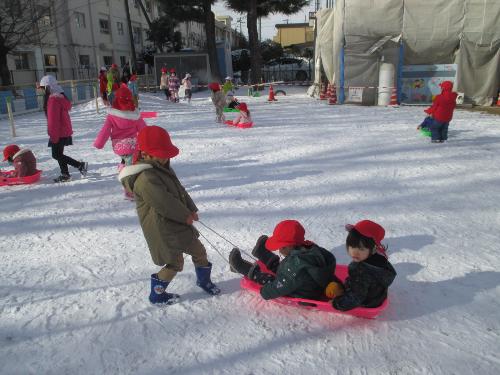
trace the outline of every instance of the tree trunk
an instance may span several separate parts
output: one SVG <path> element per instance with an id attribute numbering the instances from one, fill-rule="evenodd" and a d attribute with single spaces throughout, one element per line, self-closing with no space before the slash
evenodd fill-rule
<path id="1" fill-rule="evenodd" d="M 260 83 L 261 75 L 261 58 L 260 43 L 258 38 L 257 21 L 257 0 L 249 0 L 249 10 L 247 14 L 247 22 L 249 41 L 249 46 L 251 54 L 250 60 L 251 70 L 251 83 L 254 84 Z"/>
<path id="2" fill-rule="evenodd" d="M 205 29 L 208 53 L 211 72 L 211 76 L 212 80 L 220 81 L 221 80 L 218 62 L 215 35 L 215 16 L 211 9 L 211 0 L 203 0 L 203 8 L 205 16 Z"/>
<path id="3" fill-rule="evenodd" d="M 10 72 L 7 65 L 7 52 L 4 48 L 0 48 L 0 77 L 1 81 L 0 86 L 8 86 L 12 85 Z"/>

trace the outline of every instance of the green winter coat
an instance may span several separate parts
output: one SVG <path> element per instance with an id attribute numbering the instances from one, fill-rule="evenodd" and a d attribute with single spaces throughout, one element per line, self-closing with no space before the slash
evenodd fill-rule
<path id="1" fill-rule="evenodd" d="M 334 275 L 336 264 L 336 260 L 333 254 L 325 249 L 313 244 L 312 246 L 296 248 L 279 264 L 274 281 L 263 286 L 260 292 L 262 297 L 267 300 L 285 296 L 318 300 L 325 299 L 325 290 L 327 285 L 334 280 Z"/>
<path id="2" fill-rule="evenodd" d="M 192 213 L 198 211 L 195 204 L 178 179 L 174 171 L 167 165 L 163 165 L 155 161 L 143 161 L 138 164 L 126 167 L 120 172 L 119 179 L 127 191 L 132 192 L 135 197 L 136 207 L 140 223 L 154 263 L 160 266 L 167 264 L 175 264 L 178 257 L 199 235 L 194 226 L 186 224 L 187 219 Z"/>
<path id="3" fill-rule="evenodd" d="M 113 91 L 113 84 L 117 83 L 119 87 L 120 83 L 120 73 L 118 69 L 116 68 L 110 68 L 107 73 L 107 91 L 110 95 Z"/>
<path id="4" fill-rule="evenodd" d="M 226 94 L 230 91 L 233 91 L 234 86 L 233 86 L 232 82 L 228 81 L 226 81 L 223 85 L 222 89 L 224 93 L 225 94 Z"/>

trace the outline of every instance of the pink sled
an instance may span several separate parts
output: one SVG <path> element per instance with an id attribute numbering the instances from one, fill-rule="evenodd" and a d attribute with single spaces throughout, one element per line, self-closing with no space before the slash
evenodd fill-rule
<path id="1" fill-rule="evenodd" d="M 13 175 L 13 171 L 3 172 L 3 170 L 0 174 L 0 186 L 22 185 L 23 184 L 32 184 L 40 180 L 40 179 L 42 172 L 41 170 L 36 170 L 38 171 L 34 174 L 30 176 L 20 177 L 9 177 L 9 175 Z"/>
<path id="2" fill-rule="evenodd" d="M 156 118 L 158 114 L 158 112 L 141 112 L 140 115 L 142 119 L 151 118 Z"/>
<path id="3" fill-rule="evenodd" d="M 226 120 L 225 123 L 227 125 L 242 128 L 251 128 L 253 126 L 253 122 L 245 123 L 239 123 L 236 125 L 233 124 L 233 121 L 229 120 Z"/>
<path id="4" fill-rule="evenodd" d="M 389 307 L 389 300 L 387 297 L 380 306 L 373 308 L 360 307 L 347 311 L 341 311 L 334 308 L 329 300 L 322 300 L 324 301 L 300 298 L 286 297 L 280 297 L 269 301 L 286 305 L 310 309 L 316 309 L 322 311 L 354 316 L 357 317 L 369 319 L 374 319 Z M 246 276 L 241 279 L 240 286 L 243 288 L 255 293 L 260 293 L 261 285 L 250 280 Z M 336 268 L 335 274 L 341 281 L 345 280 L 348 274 L 348 265 L 337 265 Z M 264 264 L 258 261 L 260 267 L 262 271 L 271 273 Z"/>

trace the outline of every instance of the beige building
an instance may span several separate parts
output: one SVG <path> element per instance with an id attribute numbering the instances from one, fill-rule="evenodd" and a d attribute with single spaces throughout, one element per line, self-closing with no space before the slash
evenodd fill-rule
<path id="1" fill-rule="evenodd" d="M 284 48 L 288 47 L 292 45 L 300 45 L 309 44 L 313 45 L 314 39 L 314 28 L 309 25 L 309 23 L 297 23 L 291 24 L 276 24 L 275 26 L 277 30 L 277 35 L 273 37 L 273 41 L 279 44 Z"/>
<path id="2" fill-rule="evenodd" d="M 20 45 L 8 58 L 8 67 L 11 73 L 13 83 L 17 85 L 32 83 L 38 80 L 47 73 L 53 74 L 60 80 L 95 78 L 100 67 L 116 63 L 121 67 L 131 60 L 131 51 L 124 0 L 28 0 L 38 7 L 47 10 L 48 15 L 38 22 L 51 26 L 52 30 L 34 45 Z M 137 0 L 128 0 L 131 20 L 135 51 L 137 55 L 151 44 L 147 39 L 148 24 Z M 194 22 L 186 22 L 179 25 L 177 29 L 181 32 L 183 47 L 197 51 L 207 48 L 204 25 Z M 216 18 L 216 38 L 219 43 L 229 44 L 229 51 L 233 32 L 231 28 L 231 17 L 225 16 Z M 142 0 L 151 21 L 159 16 L 158 0 Z"/>

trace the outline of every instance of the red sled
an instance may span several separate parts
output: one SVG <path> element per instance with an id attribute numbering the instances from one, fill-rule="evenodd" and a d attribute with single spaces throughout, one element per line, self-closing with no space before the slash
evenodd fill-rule
<path id="1" fill-rule="evenodd" d="M 25 184 L 32 184 L 40 180 L 42 172 L 41 170 L 37 170 L 37 172 L 31 176 L 19 177 L 12 177 L 15 171 L 0 172 L 0 186 L 20 185 Z"/>
<path id="2" fill-rule="evenodd" d="M 360 307 L 347 311 L 341 311 L 334 308 L 329 300 L 326 299 L 321 301 L 301 298 L 287 297 L 280 297 L 269 301 L 286 305 L 335 313 L 340 314 L 349 315 L 362 318 L 373 319 L 380 315 L 389 305 L 389 301 L 387 297 L 380 306 L 373 308 Z M 260 293 L 261 285 L 248 279 L 247 277 L 243 277 L 240 283 L 241 287 L 255 293 Z M 344 281 L 348 275 L 348 265 L 337 265 L 336 268 L 335 275 L 342 281 Z M 263 272 L 273 273 L 268 270 L 264 264 L 258 261 L 259 266 Z"/>
<path id="3" fill-rule="evenodd" d="M 158 114 L 158 112 L 141 112 L 140 115 L 142 119 L 151 118 L 156 118 Z"/>
<path id="4" fill-rule="evenodd" d="M 239 123 L 236 125 L 233 124 L 233 121 L 229 120 L 226 120 L 225 123 L 227 125 L 242 128 L 251 128 L 253 126 L 253 122 L 245 123 Z"/>

